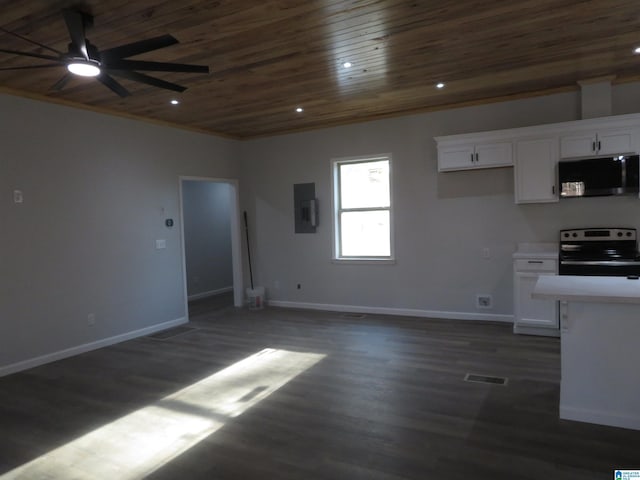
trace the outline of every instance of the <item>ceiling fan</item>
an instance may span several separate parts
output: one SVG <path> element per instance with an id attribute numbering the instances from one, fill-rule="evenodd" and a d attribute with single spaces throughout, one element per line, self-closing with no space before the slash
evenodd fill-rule
<path id="1" fill-rule="evenodd" d="M 85 29 L 93 25 L 93 16 L 74 9 L 63 9 L 62 12 L 71 40 L 65 53 L 0 27 L 1 31 L 38 46 L 57 55 L 49 55 L 4 49 L 0 49 L 2 53 L 38 58 L 51 61 L 52 63 L 15 67 L 0 68 L 0 70 L 23 70 L 65 66 L 68 71 L 52 88 L 60 91 L 74 75 L 93 77 L 121 97 L 128 97 L 131 93 L 112 77 L 115 76 L 157 87 L 179 92 L 185 91 L 186 87 L 162 80 L 139 72 L 144 71 L 169 72 L 210 73 L 208 66 L 133 60 L 127 59 L 133 56 L 170 46 L 179 43 L 172 35 L 164 35 L 123 45 L 109 49 L 101 50 L 89 42 L 85 35 Z"/>

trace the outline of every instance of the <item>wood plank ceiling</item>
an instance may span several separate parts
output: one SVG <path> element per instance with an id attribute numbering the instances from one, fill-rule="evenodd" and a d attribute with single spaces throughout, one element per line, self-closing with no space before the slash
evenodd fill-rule
<path id="1" fill-rule="evenodd" d="M 69 39 L 60 10 L 73 5 L 94 16 L 94 25 L 86 35 L 100 50 L 168 33 L 178 38 L 180 44 L 134 57 L 145 60 L 209 65 L 211 74 L 173 73 L 152 73 L 157 77 L 189 87 L 182 95 L 126 80 L 121 82 L 133 95 L 122 99 L 93 79 L 75 78 L 60 92 L 50 88 L 64 73 L 64 67 L 40 69 L 0 71 L 0 85 L 7 90 L 85 105 L 99 110 L 127 114 L 239 138 L 248 138 L 322 127 L 456 105 L 576 88 L 576 81 L 613 74 L 617 81 L 637 80 L 640 69 L 640 57 L 632 52 L 640 43 L 640 9 L 636 0 L 446 0 L 436 1 L 366 0 L 180 0 L 88 0 L 83 2 L 30 0 L 0 0 L 0 27 L 65 52 Z M 0 48 L 46 54 L 51 52 L 0 31 Z M 0 68 L 39 64 L 39 59 L 0 53 Z M 180 100 L 178 107 L 168 104 L 173 97 Z M 434 88 L 437 82 L 445 82 L 445 89 Z M 342 66 L 345 61 L 353 62 L 349 69 Z M 301 114 L 294 111 L 299 105 L 305 109 Z"/>

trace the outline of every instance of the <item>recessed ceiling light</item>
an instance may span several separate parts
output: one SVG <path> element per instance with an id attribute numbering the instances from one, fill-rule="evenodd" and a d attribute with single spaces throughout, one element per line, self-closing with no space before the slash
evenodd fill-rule
<path id="1" fill-rule="evenodd" d="M 635 55 L 636 54 L 640 54 L 640 47 L 636 47 L 634 50 Z"/>
<path id="2" fill-rule="evenodd" d="M 352 63 L 348 61 L 347 61 L 343 63 L 343 67 L 346 68 L 350 68 L 352 65 Z"/>
<path id="3" fill-rule="evenodd" d="M 169 102 L 173 105 L 177 105 L 181 102 L 177 101 L 179 100 L 173 99 Z"/>
<path id="4" fill-rule="evenodd" d="M 445 84 L 441 82 L 436 84 L 436 88 L 441 89 L 445 87 Z"/>
<path id="5" fill-rule="evenodd" d="M 296 110 L 296 112 L 301 113 L 304 111 L 302 107 L 297 107 Z"/>

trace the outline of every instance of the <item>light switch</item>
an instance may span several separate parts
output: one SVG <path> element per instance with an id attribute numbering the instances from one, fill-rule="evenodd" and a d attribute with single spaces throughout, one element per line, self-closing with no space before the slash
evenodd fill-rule
<path id="1" fill-rule="evenodd" d="M 14 203 L 18 204 L 23 203 L 23 194 L 21 190 L 14 190 L 13 195 Z"/>
<path id="2" fill-rule="evenodd" d="M 166 240 L 164 239 L 158 239 L 155 241 L 156 245 L 156 249 L 165 249 L 166 247 Z"/>

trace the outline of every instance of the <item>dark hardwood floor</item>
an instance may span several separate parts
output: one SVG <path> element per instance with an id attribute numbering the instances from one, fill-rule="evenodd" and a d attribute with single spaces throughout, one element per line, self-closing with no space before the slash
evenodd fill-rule
<path id="1" fill-rule="evenodd" d="M 200 315 L 224 309 L 224 308 L 233 306 L 234 299 L 233 298 L 233 291 L 225 293 L 211 296 L 191 301 L 190 301 L 188 305 L 190 318 L 194 318 Z"/>
<path id="2" fill-rule="evenodd" d="M 147 475 L 152 479 L 457 479 L 611 479 L 615 468 L 640 468 L 640 432 L 559 420 L 559 343 L 558 339 L 512 335 L 510 325 L 489 323 L 376 316 L 352 318 L 336 313 L 289 310 L 273 308 L 255 312 L 221 305 L 191 310 L 193 331 L 163 340 L 144 337 L 2 378 L 0 382 L 0 479 L 14 478 L 16 468 L 120 418 L 126 416 L 266 348 L 322 354 L 326 357 L 238 416 L 226 418 L 222 427 Z M 464 382 L 467 372 L 508 377 L 507 386 Z M 85 478 L 60 474 L 59 468 L 37 478 Z M 95 471 L 86 478 L 122 479 Z"/>

